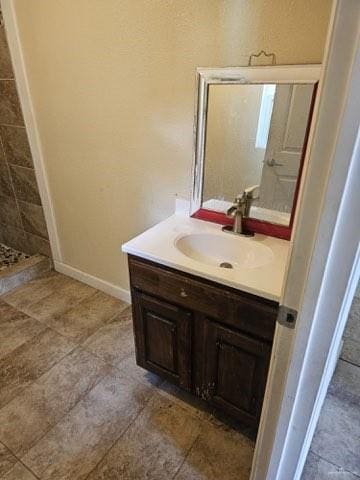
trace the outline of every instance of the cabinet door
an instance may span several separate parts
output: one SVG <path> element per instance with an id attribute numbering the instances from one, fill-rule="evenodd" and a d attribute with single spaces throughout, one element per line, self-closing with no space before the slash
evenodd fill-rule
<path id="1" fill-rule="evenodd" d="M 187 390 L 191 390 L 191 313 L 186 310 L 133 289 L 132 295 L 133 303 L 133 314 L 137 364 L 165 378 L 171 382 Z"/>
<path id="2" fill-rule="evenodd" d="M 270 346 L 266 343 L 229 329 L 211 321 L 207 321 L 205 328 L 205 376 L 203 386 L 203 395 L 213 404 L 250 426 L 257 426 L 260 416 L 270 356 Z"/>

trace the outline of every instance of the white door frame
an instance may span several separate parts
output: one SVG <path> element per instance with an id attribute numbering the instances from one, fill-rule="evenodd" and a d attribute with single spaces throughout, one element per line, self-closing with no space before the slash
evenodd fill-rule
<path id="1" fill-rule="evenodd" d="M 305 175 L 302 182 L 302 194 L 292 241 L 292 251 L 281 304 L 298 310 L 298 317 L 295 331 L 277 325 L 270 371 L 254 458 L 251 480 L 299 480 L 302 471 L 321 408 L 338 356 L 341 339 L 352 299 L 360 273 L 359 235 L 360 229 L 360 149 L 359 126 L 360 98 L 357 91 L 360 80 L 360 4 L 359 0 L 339 0 L 334 3 L 326 51 L 323 76 L 320 87 L 318 116 L 311 140 Z"/>

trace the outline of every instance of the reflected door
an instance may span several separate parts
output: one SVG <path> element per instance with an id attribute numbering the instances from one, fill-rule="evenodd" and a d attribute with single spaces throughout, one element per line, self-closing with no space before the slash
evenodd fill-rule
<path id="1" fill-rule="evenodd" d="M 313 85 L 297 84 L 291 85 L 289 84 L 276 88 L 269 135 L 264 160 L 264 165 L 260 185 L 260 206 L 268 209 L 291 213 L 301 159 L 313 92 Z"/>

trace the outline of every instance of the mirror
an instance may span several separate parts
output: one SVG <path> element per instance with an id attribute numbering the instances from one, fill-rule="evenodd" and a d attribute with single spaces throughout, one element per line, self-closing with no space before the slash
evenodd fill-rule
<path id="1" fill-rule="evenodd" d="M 246 189 L 252 189 L 253 197 L 248 217 L 259 221 L 279 225 L 289 229 L 296 199 L 296 193 L 302 168 L 318 75 L 318 69 L 312 66 L 312 71 L 307 67 L 253 67 L 234 69 L 218 69 L 214 72 L 210 68 L 199 72 L 199 87 L 192 213 L 207 211 L 223 214 L 225 223 L 230 223 L 226 218 L 227 210 Z"/>

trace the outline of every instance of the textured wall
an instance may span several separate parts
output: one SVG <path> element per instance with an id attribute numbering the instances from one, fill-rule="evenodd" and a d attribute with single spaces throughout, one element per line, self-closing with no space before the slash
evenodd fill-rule
<path id="1" fill-rule="evenodd" d="M 0 242 L 29 254 L 40 253 L 50 255 L 50 249 L 44 216 L 35 176 L 32 159 L 13 74 L 10 57 L 6 40 L 4 27 L 0 25 Z"/>
<path id="2" fill-rule="evenodd" d="M 119 250 L 121 243 L 172 213 L 176 194 L 188 197 L 191 183 L 192 139 L 194 100 L 194 75 L 196 66 L 245 65 L 250 53 L 263 49 L 276 52 L 278 63 L 314 63 L 321 62 L 332 0 L 151 0 L 75 0 L 14 0 L 21 40 L 33 102 L 35 109 L 64 260 L 68 264 L 123 287 L 127 286 L 126 260 Z"/>

